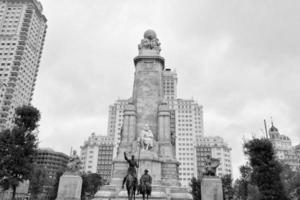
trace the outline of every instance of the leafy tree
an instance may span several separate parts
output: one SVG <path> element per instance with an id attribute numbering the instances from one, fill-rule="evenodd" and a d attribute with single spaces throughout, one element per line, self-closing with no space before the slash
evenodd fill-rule
<path id="1" fill-rule="evenodd" d="M 0 185 L 6 190 L 11 188 L 13 192 L 12 199 L 15 199 L 16 189 L 19 183 L 30 178 L 31 171 L 33 163 L 33 157 L 36 151 L 37 145 L 37 138 L 33 131 L 37 126 L 37 122 L 40 120 L 40 115 L 39 111 L 35 108 L 31 106 L 22 106 L 24 107 L 17 108 L 15 114 L 15 126 L 11 129 L 4 130 L 0 134 Z"/>
<path id="2" fill-rule="evenodd" d="M 258 187 L 261 197 L 260 199 L 267 200 L 285 200 L 287 199 L 284 192 L 284 188 L 280 178 L 280 174 L 282 170 L 280 163 L 275 159 L 275 155 L 272 144 L 269 140 L 264 138 L 260 139 L 254 138 L 244 144 L 244 153 L 249 156 L 250 165 L 252 169 L 251 178 L 252 182 Z"/>
<path id="3" fill-rule="evenodd" d="M 255 200 L 260 199 L 260 195 L 257 186 L 252 184 L 251 179 L 251 175 L 252 171 L 251 167 L 247 164 L 245 165 L 243 165 L 239 168 L 240 170 L 241 177 L 235 181 L 234 186 L 234 194 L 238 199 L 245 200 Z"/>
<path id="4" fill-rule="evenodd" d="M 226 174 L 228 175 L 225 175 L 221 178 L 223 191 L 223 196 L 224 200 L 232 200 L 234 195 L 234 192 L 232 184 L 233 178 L 232 180 L 231 174 Z"/>
<path id="5" fill-rule="evenodd" d="M 191 180 L 190 187 L 191 185 L 192 191 L 193 200 L 201 200 L 201 180 L 200 178 L 198 179 L 194 177 Z"/>
<path id="6" fill-rule="evenodd" d="M 56 199 L 58 190 L 60 177 L 63 175 L 63 171 L 61 171 L 63 170 L 59 171 L 56 173 L 55 180 L 54 184 L 50 192 L 50 200 L 54 200 Z"/>
<path id="7" fill-rule="evenodd" d="M 239 169 L 240 169 L 241 176 L 241 180 L 240 183 L 242 188 L 241 189 L 242 193 L 241 194 L 242 200 L 247 200 L 248 198 L 248 192 L 249 194 L 248 189 L 250 188 L 248 188 L 250 180 L 251 173 L 251 169 L 252 170 L 250 166 L 246 165 L 242 165 Z"/>
<path id="8" fill-rule="evenodd" d="M 297 171 L 293 171 L 288 165 L 283 165 L 283 171 L 281 174 L 281 178 L 284 184 L 284 186 L 287 196 L 288 194 L 289 199 L 298 200 L 300 200 L 300 173 L 299 168 Z"/>
<path id="9" fill-rule="evenodd" d="M 82 190 L 81 194 L 82 198 L 85 198 L 86 196 L 93 197 L 94 195 L 104 183 L 104 180 L 99 174 L 95 173 L 91 173 L 87 174 L 83 174 L 82 177 L 83 181 L 82 186 Z"/>
<path id="10" fill-rule="evenodd" d="M 47 185 L 49 180 L 47 171 L 46 170 L 46 169 L 39 166 L 35 165 L 32 171 L 30 179 L 30 190 L 31 198 L 32 200 L 36 200 L 40 198 L 39 197 L 43 192 L 44 186 Z"/>

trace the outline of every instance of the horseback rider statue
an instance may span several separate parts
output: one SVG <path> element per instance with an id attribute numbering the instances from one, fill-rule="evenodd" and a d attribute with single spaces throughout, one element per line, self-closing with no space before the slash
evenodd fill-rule
<path id="1" fill-rule="evenodd" d="M 139 189 L 139 193 L 142 194 L 143 198 L 143 200 L 145 199 L 145 195 L 146 196 L 148 200 L 148 198 L 151 194 L 151 190 L 152 178 L 148 173 L 149 171 L 146 169 L 145 168 L 144 174 L 141 176 L 140 181 Z"/>
<path id="2" fill-rule="evenodd" d="M 127 156 L 125 151 L 124 153 L 124 157 L 126 161 L 127 161 L 129 165 L 127 173 L 128 174 L 124 177 L 122 185 L 122 188 L 124 188 L 124 183 L 125 185 L 126 180 L 130 174 L 134 179 L 135 181 L 135 184 L 137 184 L 137 173 L 136 168 L 138 168 L 139 167 L 137 161 L 135 159 L 134 155 L 131 156 L 131 161 Z"/>

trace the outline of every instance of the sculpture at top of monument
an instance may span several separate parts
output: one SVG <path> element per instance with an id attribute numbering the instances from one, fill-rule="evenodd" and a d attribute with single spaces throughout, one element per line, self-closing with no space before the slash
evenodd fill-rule
<path id="1" fill-rule="evenodd" d="M 74 150 L 71 155 L 69 161 L 67 165 L 67 168 L 66 173 L 71 174 L 79 174 L 79 170 L 81 169 L 81 162 L 79 156 L 77 154 L 76 150 Z"/>
<path id="2" fill-rule="evenodd" d="M 213 158 L 209 155 L 207 155 L 205 159 L 205 171 L 204 175 L 209 176 L 216 176 L 216 170 L 217 168 L 220 164 L 220 160 L 218 159 Z"/>
<path id="3" fill-rule="evenodd" d="M 160 45 L 160 43 L 157 37 L 155 32 L 152 30 L 147 30 L 144 34 L 144 39 L 142 39 L 140 45 L 139 43 L 138 48 L 140 53 L 140 55 L 142 51 L 146 49 L 147 50 L 153 50 L 158 54 L 159 54 L 161 50 Z"/>
<path id="4" fill-rule="evenodd" d="M 153 134 L 148 125 L 149 124 L 145 124 L 144 128 L 141 132 L 139 139 L 139 143 L 140 143 L 142 149 L 147 150 L 148 150 L 152 149 L 154 145 L 153 146 L 154 142 L 154 138 Z"/>

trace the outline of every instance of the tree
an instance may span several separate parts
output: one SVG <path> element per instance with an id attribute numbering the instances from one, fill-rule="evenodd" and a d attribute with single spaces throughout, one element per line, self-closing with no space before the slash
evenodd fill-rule
<path id="1" fill-rule="evenodd" d="M 16 189 L 19 183 L 29 179 L 33 163 L 33 157 L 35 154 L 37 146 L 37 138 L 33 131 L 37 126 L 37 124 L 40 118 L 40 114 L 38 110 L 31 106 L 22 106 L 24 107 L 17 108 L 15 114 L 15 126 L 11 129 L 4 130 L 0 134 L 0 185 L 6 190 L 11 188 L 13 192 L 12 199 L 16 199 L 15 198 Z"/>
<path id="2" fill-rule="evenodd" d="M 234 191 L 232 186 L 232 182 L 233 180 L 231 176 L 231 174 L 227 174 L 225 175 L 221 178 L 223 191 L 223 196 L 224 200 L 232 200 L 234 195 Z"/>
<path id="3" fill-rule="evenodd" d="M 260 199 L 267 200 L 285 200 L 287 199 L 284 192 L 284 188 L 280 178 L 280 174 L 282 170 L 280 163 L 275 159 L 275 155 L 272 144 L 269 140 L 264 138 L 260 139 L 255 138 L 249 141 L 244 144 L 244 153 L 249 157 L 250 165 L 252 169 L 251 178 L 252 182 L 258 187 L 261 197 Z"/>
<path id="4" fill-rule="evenodd" d="M 252 170 L 250 166 L 246 165 L 242 165 L 239 169 L 240 169 L 241 176 L 241 180 L 240 183 L 242 188 L 241 189 L 242 193 L 241 191 L 241 196 L 243 200 L 247 200 L 248 198 L 248 193 L 250 192 L 248 192 L 251 173 L 251 169 Z"/>
<path id="5" fill-rule="evenodd" d="M 49 180 L 48 175 L 48 174 L 45 168 L 40 167 L 36 165 L 35 165 L 32 171 L 30 179 L 30 189 L 31 199 L 34 200 L 35 200 L 39 199 L 39 195 L 43 193 L 44 187 L 45 186 L 47 185 Z"/>
<path id="6" fill-rule="evenodd" d="M 86 196 L 93 197 L 94 195 L 104 183 L 104 179 L 99 174 L 95 173 L 91 173 L 87 174 L 83 174 L 82 177 L 83 181 L 82 186 L 82 190 L 81 194 L 82 198 L 85 198 Z"/>
<path id="7" fill-rule="evenodd" d="M 191 180 L 190 187 L 191 185 L 192 191 L 193 200 L 201 200 L 201 179 L 198 179 L 194 177 Z"/>
<path id="8" fill-rule="evenodd" d="M 299 168 L 297 171 L 293 171 L 290 167 L 289 165 L 284 165 L 283 163 L 283 171 L 281 174 L 281 178 L 284 184 L 285 191 L 289 199 L 298 200 L 300 200 L 300 173 Z"/>
<path id="9" fill-rule="evenodd" d="M 251 179 L 251 175 L 252 171 L 251 167 L 247 164 L 245 165 L 243 165 L 239 168 L 240 170 L 241 177 L 235 181 L 234 186 L 234 196 L 242 200 L 255 200 L 260 199 L 260 195 L 257 186 L 252 184 Z"/>
<path id="10" fill-rule="evenodd" d="M 63 171 L 61 171 L 63 170 L 59 171 L 56 173 L 55 180 L 54 184 L 50 192 L 50 200 L 54 200 L 56 199 L 58 190 L 60 177 L 63 175 Z"/>

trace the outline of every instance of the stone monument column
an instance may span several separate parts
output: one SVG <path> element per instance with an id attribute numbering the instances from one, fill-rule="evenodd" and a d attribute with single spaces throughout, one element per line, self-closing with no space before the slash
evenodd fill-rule
<path id="1" fill-rule="evenodd" d="M 134 82 L 133 91 L 133 102 L 136 106 L 137 116 L 137 134 L 140 134 L 146 124 L 148 124 L 154 136 L 154 140 L 158 140 L 158 133 L 157 135 L 158 126 L 157 122 L 158 118 L 158 108 L 163 98 L 162 77 L 162 72 L 164 69 L 164 58 L 160 56 L 160 44 L 158 40 L 155 31 L 149 30 L 144 33 L 144 38 L 139 46 L 139 55 L 134 58 L 135 70 Z"/>
<path id="2" fill-rule="evenodd" d="M 123 118 L 124 116 L 123 125 L 122 140 L 123 144 L 125 142 L 132 142 L 135 140 L 135 136 L 136 130 L 135 132 L 136 120 L 136 109 L 134 105 L 132 104 L 127 104 L 129 105 L 125 105 L 124 112 Z"/>
<path id="3" fill-rule="evenodd" d="M 174 159 L 173 156 L 171 140 L 170 123 L 170 111 L 167 105 L 168 104 L 162 104 L 159 106 L 158 127 L 159 127 L 158 130 L 159 136 L 158 134 L 158 139 L 160 146 L 160 155 L 170 159 Z"/>

